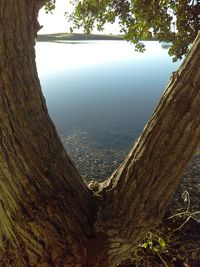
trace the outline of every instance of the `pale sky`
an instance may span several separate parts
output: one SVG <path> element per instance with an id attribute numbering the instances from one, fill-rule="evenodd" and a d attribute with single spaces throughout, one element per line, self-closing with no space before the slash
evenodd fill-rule
<path id="1" fill-rule="evenodd" d="M 67 10 L 69 12 L 72 7 L 70 7 L 69 0 L 57 0 L 56 3 L 56 9 L 53 14 L 46 14 L 43 8 L 39 13 L 39 19 L 40 25 L 43 25 L 43 27 L 39 32 L 39 34 L 49 33 L 53 33 L 70 32 L 70 25 L 67 20 L 64 16 L 64 14 Z M 104 32 L 108 34 L 112 33 L 115 34 L 119 34 L 119 28 L 116 24 L 114 25 L 107 25 Z M 79 31 L 74 31 L 77 32 Z"/>

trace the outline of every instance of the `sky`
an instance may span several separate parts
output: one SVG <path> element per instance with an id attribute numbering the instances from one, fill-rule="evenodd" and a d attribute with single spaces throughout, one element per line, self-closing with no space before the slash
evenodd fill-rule
<path id="1" fill-rule="evenodd" d="M 56 8 L 53 14 L 47 14 L 45 13 L 44 8 L 40 10 L 39 14 L 39 18 L 38 18 L 40 23 L 43 27 L 39 32 L 39 34 L 55 33 L 70 32 L 70 26 L 71 26 L 67 20 L 64 16 L 65 11 L 70 12 L 71 8 L 72 8 L 69 3 L 71 1 L 67 0 L 57 0 L 56 3 Z M 119 34 L 119 28 L 117 24 L 113 25 L 106 25 L 104 33 L 108 34 L 112 33 L 113 34 Z M 81 32 L 79 31 L 81 30 L 77 31 L 77 30 L 73 32 Z M 98 31 L 94 31 L 95 34 Z"/>

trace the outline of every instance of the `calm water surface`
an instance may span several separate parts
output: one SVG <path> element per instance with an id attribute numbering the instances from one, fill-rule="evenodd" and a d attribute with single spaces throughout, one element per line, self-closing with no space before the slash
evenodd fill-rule
<path id="1" fill-rule="evenodd" d="M 72 131 L 79 129 L 91 133 L 103 145 L 116 145 L 116 142 L 121 145 L 130 145 L 142 130 L 153 111 L 159 99 L 172 72 L 176 70 L 181 62 L 172 63 L 172 60 L 158 42 L 146 42 L 146 52 L 142 54 L 135 52 L 133 46 L 124 41 L 83 41 L 81 42 L 72 42 L 58 43 L 43 42 L 37 43 L 36 47 L 38 71 L 44 95 L 46 99 L 49 112 L 60 134 L 66 136 Z"/>

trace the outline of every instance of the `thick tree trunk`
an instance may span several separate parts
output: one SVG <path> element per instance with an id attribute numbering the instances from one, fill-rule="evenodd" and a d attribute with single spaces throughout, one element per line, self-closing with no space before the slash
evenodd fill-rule
<path id="1" fill-rule="evenodd" d="M 66 154 L 48 114 L 36 72 L 34 47 L 36 33 L 38 28 L 37 19 L 38 10 L 46 2 L 42 0 L 0 0 L 0 23 L 4 30 L 0 32 L 0 266 L 26 267 L 65 266 L 110 267 L 114 266 L 126 257 L 130 257 L 133 248 L 147 230 L 155 224 L 159 222 L 183 172 L 184 168 L 199 142 L 200 130 L 200 95 L 199 91 L 200 73 L 199 65 L 200 59 L 200 36 L 196 42 L 188 58 L 179 71 L 172 78 L 155 112 L 141 136 L 123 164 L 116 171 L 111 178 L 102 184 L 92 183 L 89 190 L 79 175 L 73 163 Z"/>
<path id="2" fill-rule="evenodd" d="M 0 0 L 0 22 L 2 26 L 0 34 L 0 266 L 13 266 L 17 267 L 34 266 L 82 266 L 86 265 L 87 255 L 87 240 L 91 235 L 91 226 L 93 222 L 92 195 L 79 175 L 73 163 L 67 155 L 49 117 L 41 91 L 35 64 L 35 54 L 34 47 L 36 34 L 38 29 L 37 18 L 38 12 L 44 1 L 34 0 Z"/>

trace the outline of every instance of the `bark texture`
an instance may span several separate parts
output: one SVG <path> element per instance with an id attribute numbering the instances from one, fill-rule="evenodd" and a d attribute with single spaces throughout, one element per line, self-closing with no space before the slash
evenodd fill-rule
<path id="1" fill-rule="evenodd" d="M 36 34 L 39 27 L 37 20 L 38 11 L 45 1 L 27 0 L 1 0 L 0 5 L 0 23 L 1 27 L 0 40 L 0 173 L 0 266 L 13 266 L 17 267 L 34 266 L 86 266 L 87 245 L 86 241 L 91 234 L 92 216 L 93 210 L 90 192 L 79 175 L 73 163 L 67 155 L 63 147 L 55 129 L 49 117 L 44 99 L 42 95 L 35 64 L 35 53 L 34 49 Z"/>
<path id="2" fill-rule="evenodd" d="M 200 35 L 197 39 L 187 59 L 177 73 L 173 75 L 161 100 L 144 131 L 124 162 L 108 180 L 101 184 L 91 183 L 89 189 L 85 184 L 64 149 L 48 114 L 45 101 L 42 95 L 36 69 L 34 47 L 36 34 L 39 27 L 37 20 L 38 11 L 45 1 L 41 0 L 0 0 L 0 24 L 2 29 L 0 33 L 0 266 L 4 267 L 59 267 L 114 267 L 126 257 L 131 257 L 131 251 L 147 230 L 160 221 L 180 179 L 183 170 L 199 142 L 200 132 L 200 94 L 199 90 L 200 78 Z"/>
<path id="3" fill-rule="evenodd" d="M 97 192 L 100 198 L 99 215 L 99 225 L 97 222 L 97 229 L 105 234 L 108 242 L 104 251 L 108 251 L 109 266 L 113 266 L 123 258 L 130 257 L 133 247 L 150 228 L 159 223 L 174 193 L 183 172 L 200 141 L 200 44 L 200 33 L 199 33 L 188 56 L 177 72 L 173 74 L 167 86 L 155 111 L 149 121 L 140 137 L 121 166 L 115 171 L 110 179 L 99 185 Z M 109 244 L 112 249 L 108 249 Z"/>

